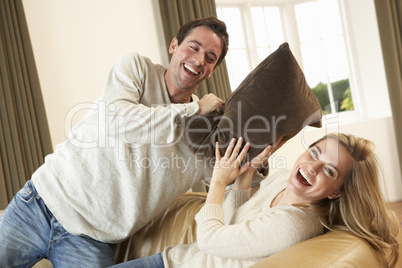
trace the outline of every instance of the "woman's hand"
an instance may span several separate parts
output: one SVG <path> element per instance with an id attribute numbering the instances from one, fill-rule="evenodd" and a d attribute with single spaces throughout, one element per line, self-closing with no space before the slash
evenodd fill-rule
<path id="1" fill-rule="evenodd" d="M 268 159 L 272 154 L 274 152 L 280 147 L 284 144 L 281 141 L 283 137 L 279 137 L 273 145 L 268 145 L 261 153 L 251 160 L 251 161 L 247 170 L 237 178 L 232 188 L 232 190 L 246 190 L 250 188 L 251 186 L 252 178 L 255 171 L 258 168 L 262 165 L 266 166 L 268 162 L 267 163 Z"/>
<path id="2" fill-rule="evenodd" d="M 246 155 L 250 146 L 247 142 L 241 151 L 240 150 L 244 139 L 240 137 L 236 144 L 236 139 L 232 139 L 223 157 L 220 155 L 219 144 L 217 141 L 215 151 L 216 159 L 211 182 L 220 183 L 226 186 L 230 183 L 234 181 L 237 177 L 244 173 L 248 168 L 250 163 L 246 163 L 241 168 L 240 165 Z"/>
<path id="3" fill-rule="evenodd" d="M 224 156 L 222 157 L 219 150 L 219 143 L 216 143 L 216 160 L 212 176 L 211 182 L 206 201 L 206 204 L 215 204 L 222 205 L 224 193 L 226 189 L 226 186 L 247 170 L 250 164 L 249 161 L 241 167 L 239 166 L 246 155 L 250 145 L 249 143 L 246 143 L 243 149 L 240 151 L 243 141 L 240 137 L 236 144 L 236 139 L 232 139 L 227 150 L 226 151 Z"/>

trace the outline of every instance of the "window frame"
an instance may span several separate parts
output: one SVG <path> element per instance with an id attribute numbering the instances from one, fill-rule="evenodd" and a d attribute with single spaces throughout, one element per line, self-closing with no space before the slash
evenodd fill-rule
<path id="1" fill-rule="evenodd" d="M 227 8 L 234 7 L 240 9 L 241 16 L 244 28 L 244 34 L 247 40 L 246 45 L 246 52 L 249 56 L 249 64 L 251 64 L 251 70 L 255 68 L 258 64 L 257 46 L 254 37 L 254 31 L 252 26 L 251 11 L 251 7 L 257 6 L 260 7 L 278 7 L 280 11 L 285 41 L 289 43 L 292 51 L 302 70 L 304 70 L 303 62 L 301 54 L 300 42 L 298 34 L 294 5 L 310 2 L 315 0 L 216 0 L 216 8 Z M 352 43 L 353 38 L 349 29 L 349 12 L 343 0 L 338 0 L 339 12 L 341 19 L 344 42 L 349 71 L 349 83 L 353 100 L 354 110 L 331 113 L 324 116 L 323 121 L 342 117 L 343 122 L 354 122 L 364 117 L 362 111 L 362 103 L 359 92 L 359 80 L 358 71 L 355 62 L 355 56 Z"/>

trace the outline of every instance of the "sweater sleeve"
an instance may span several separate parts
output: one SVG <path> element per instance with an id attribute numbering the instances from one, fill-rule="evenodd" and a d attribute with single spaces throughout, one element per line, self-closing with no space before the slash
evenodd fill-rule
<path id="1" fill-rule="evenodd" d="M 200 249 L 210 255 L 220 257 L 237 259 L 260 258 L 264 258 L 282 250 L 292 245 L 320 234 L 322 231 L 317 218 L 308 213 L 304 210 L 291 206 L 284 206 L 270 209 L 264 214 L 253 217 L 236 225 L 223 225 L 223 211 L 220 206 L 211 204 L 204 206 L 196 216 L 197 224 L 197 242 Z"/>
<path id="2" fill-rule="evenodd" d="M 176 119 L 179 117 L 184 117 L 193 115 L 198 111 L 199 107 L 197 101 L 199 100 L 193 95 L 194 102 L 179 104 L 172 104 L 168 98 L 163 99 L 162 95 L 167 95 L 161 90 L 166 90 L 164 79 L 155 69 L 154 65 L 136 54 L 129 54 L 122 57 L 111 69 L 106 80 L 104 93 L 102 99 L 106 113 L 106 120 L 109 127 L 110 134 L 124 136 L 129 143 L 154 144 L 167 144 L 175 141 L 179 135 L 177 128 Z M 152 104 L 148 105 L 144 105 L 140 101 L 144 94 L 148 94 L 148 98 L 152 100 Z"/>
<path id="3" fill-rule="evenodd" d="M 251 187 L 254 187 L 260 184 L 260 182 L 266 178 L 263 174 L 257 171 L 255 171 L 252 178 Z"/>
<path id="4" fill-rule="evenodd" d="M 250 196 L 251 189 L 246 189 L 248 190 L 237 190 L 239 191 L 230 190 L 226 191 L 224 198 L 224 200 L 222 206 L 224 213 L 224 222 L 225 224 L 229 224 L 232 217 L 236 210 L 242 205 L 249 200 Z"/>

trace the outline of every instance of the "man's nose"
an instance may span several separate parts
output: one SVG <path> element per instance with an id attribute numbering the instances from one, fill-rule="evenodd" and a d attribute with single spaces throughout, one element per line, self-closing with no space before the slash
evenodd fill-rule
<path id="1" fill-rule="evenodd" d="M 198 66 L 202 66 L 204 63 L 205 56 L 201 53 L 195 53 L 197 54 L 193 55 L 193 59 L 195 64 Z"/>

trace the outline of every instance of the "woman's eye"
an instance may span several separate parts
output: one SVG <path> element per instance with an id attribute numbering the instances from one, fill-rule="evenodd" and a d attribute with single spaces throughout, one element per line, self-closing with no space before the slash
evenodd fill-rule
<path id="1" fill-rule="evenodd" d="M 319 156 L 317 151 L 313 149 L 310 150 L 312 151 L 310 151 L 313 158 L 314 159 L 318 159 L 318 155 Z"/>
<path id="2" fill-rule="evenodd" d="M 325 168 L 326 173 L 331 177 L 334 177 L 334 173 L 335 174 L 333 170 L 330 168 Z"/>

